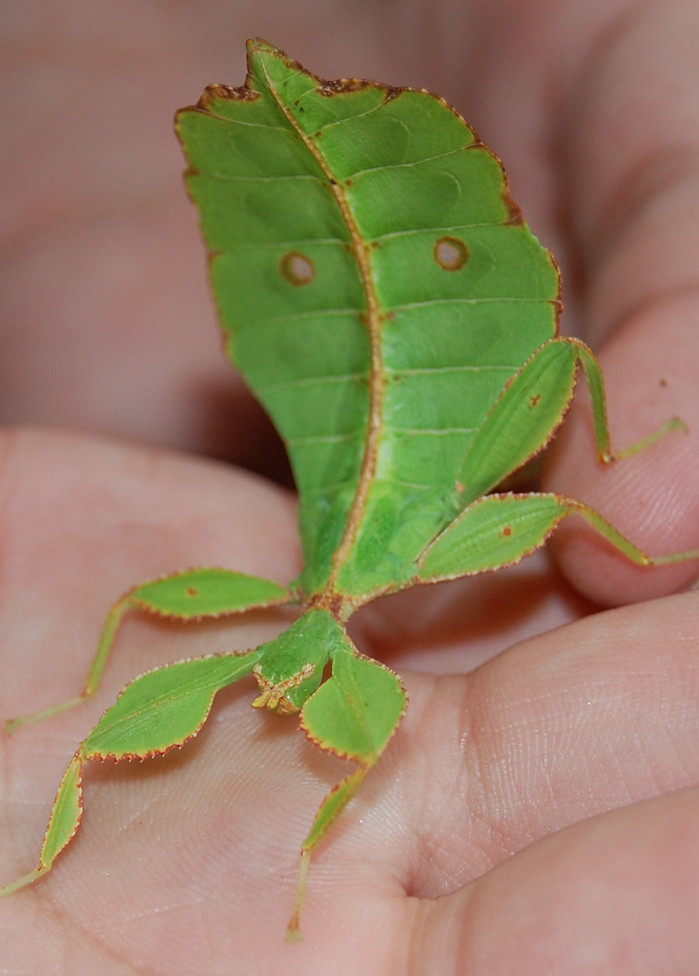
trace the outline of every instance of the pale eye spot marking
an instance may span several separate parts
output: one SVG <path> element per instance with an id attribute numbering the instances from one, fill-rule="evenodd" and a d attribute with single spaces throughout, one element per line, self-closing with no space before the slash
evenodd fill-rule
<path id="1" fill-rule="evenodd" d="M 468 260 L 469 256 L 469 252 L 465 243 L 461 240 L 455 237 L 449 236 L 445 236 L 438 239 L 435 243 L 433 253 L 436 261 L 440 267 L 447 271 L 457 271 L 464 267 Z"/>
<path id="2" fill-rule="evenodd" d="M 306 285 L 313 281 L 315 274 L 315 267 L 311 259 L 299 252 L 293 251 L 284 255 L 280 262 L 280 267 L 283 277 L 293 285 L 298 286 Z"/>

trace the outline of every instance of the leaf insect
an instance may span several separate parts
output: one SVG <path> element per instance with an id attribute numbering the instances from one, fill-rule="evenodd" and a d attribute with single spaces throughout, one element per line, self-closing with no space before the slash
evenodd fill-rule
<path id="1" fill-rule="evenodd" d="M 590 386 L 597 453 L 603 463 L 635 453 L 682 424 L 676 417 L 633 447 L 611 454 L 601 366 L 585 343 L 558 335 L 559 277 L 553 258 L 532 234 L 509 195 L 501 164 L 456 112 L 432 93 L 354 80 L 325 82 L 261 39 L 248 42 L 248 73 L 244 87 L 208 86 L 198 104 L 178 112 L 176 128 L 187 159 L 187 186 L 199 213 L 228 355 L 271 416 L 288 449 L 299 494 L 304 570 L 289 586 L 217 567 L 191 570 L 136 586 L 115 604 L 107 620 L 84 690 L 77 698 L 8 722 L 7 730 L 57 714 L 96 693 L 123 615 L 134 609 L 181 620 L 239 614 L 253 608 L 294 604 L 299 616 L 281 636 L 254 649 L 168 664 L 134 679 L 79 746 L 60 785 L 36 869 L 0 890 L 5 896 L 46 874 L 76 832 L 82 815 L 82 768 L 89 759 L 144 757 L 167 752 L 198 733 L 219 690 L 249 675 L 258 685 L 252 706 L 300 716 L 300 727 L 320 748 L 354 761 L 355 769 L 325 798 L 302 846 L 300 876 L 288 937 L 297 939 L 310 856 L 379 759 L 400 721 L 408 700 L 400 679 L 390 668 L 359 653 L 344 629 L 350 615 L 372 599 L 418 585 L 508 567 L 539 547 L 562 520 L 575 514 L 636 565 L 655 565 L 697 557 L 699 552 L 650 557 L 587 505 L 554 493 L 498 491 L 498 486 L 544 448 L 564 418 L 581 365 Z"/>

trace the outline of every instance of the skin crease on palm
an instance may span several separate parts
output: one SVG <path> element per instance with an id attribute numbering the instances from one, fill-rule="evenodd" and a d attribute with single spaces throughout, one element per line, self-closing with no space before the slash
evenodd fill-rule
<path id="1" fill-rule="evenodd" d="M 567 306 L 563 326 L 598 347 L 607 378 L 613 443 L 623 447 L 676 413 L 692 428 L 611 469 L 595 463 L 585 384 L 551 453 L 546 485 L 592 504 L 651 553 L 699 546 L 699 403 L 695 394 L 699 347 L 699 10 L 695 2 L 644 2 L 424 2 L 136 4 L 13 2 L 2 6 L 4 183 L 2 413 L 9 426 L 0 439 L 0 713 L 7 717 L 74 694 L 81 686 L 103 617 L 117 595 L 141 580 L 194 564 L 218 564 L 287 581 L 300 569 L 293 495 L 260 475 L 171 448 L 232 460 L 269 473 L 278 457 L 267 427 L 220 354 L 194 212 L 185 197 L 171 115 L 210 82 L 242 83 L 244 37 L 263 35 L 322 76 L 358 75 L 440 91 L 506 162 L 513 196 L 563 268 Z M 79 836 L 46 879 L 0 903 L 0 971 L 7 976 L 177 976 L 199 972 L 208 976 L 500 976 L 695 974 L 699 971 L 699 604 L 692 588 L 697 563 L 648 572 L 633 568 L 572 519 L 552 548 L 556 563 L 537 557 L 508 572 L 419 590 L 369 606 L 351 622 L 355 640 L 401 673 L 411 696 L 409 711 L 384 756 L 312 862 L 301 944 L 282 939 L 293 901 L 298 850 L 321 799 L 346 767 L 308 744 L 293 722 L 251 710 L 248 684 L 220 693 L 206 729 L 180 752 L 139 765 L 87 764 L 85 818 Z M 289 621 L 279 610 L 194 628 L 129 618 L 97 701 L 1 740 L 0 883 L 27 871 L 36 858 L 54 790 L 76 746 L 127 679 L 166 660 L 258 645 Z"/>

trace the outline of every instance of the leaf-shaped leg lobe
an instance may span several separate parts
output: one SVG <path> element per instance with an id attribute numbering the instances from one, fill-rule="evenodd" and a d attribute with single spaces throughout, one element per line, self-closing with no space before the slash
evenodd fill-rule
<path id="1" fill-rule="evenodd" d="M 52 869 L 54 860 L 67 845 L 75 834 L 79 826 L 82 814 L 82 766 L 85 759 L 79 749 L 66 771 L 59 787 L 47 828 L 37 867 L 31 872 L 0 888 L 0 897 L 9 895 L 33 882 Z"/>
<path id="2" fill-rule="evenodd" d="M 78 829 L 82 813 L 82 790 L 81 773 L 84 762 L 92 758 L 120 760 L 152 756 L 181 745 L 197 734 L 207 718 L 216 692 L 250 673 L 259 658 L 259 649 L 243 654 L 213 655 L 209 657 L 175 663 L 146 673 L 125 687 L 116 702 L 82 743 L 61 782 L 51 814 L 37 869 L 0 889 L 0 896 L 10 894 L 50 871 L 57 856 L 68 844 Z"/>
<path id="3" fill-rule="evenodd" d="M 106 619 L 95 656 L 92 662 L 85 686 L 80 695 L 44 709 L 6 721 L 6 729 L 9 735 L 21 726 L 52 717 L 81 703 L 93 695 L 99 688 L 122 619 L 128 611 L 138 610 L 180 621 L 209 619 L 241 613 L 248 610 L 279 605 L 289 602 L 293 595 L 278 583 L 267 579 L 220 568 L 206 567 L 177 573 L 139 585 L 128 592 L 112 607 Z"/>
<path id="4" fill-rule="evenodd" d="M 311 740 L 322 748 L 359 763 L 359 767 L 338 784 L 322 803 L 309 833 L 303 843 L 295 910 L 287 930 L 287 937 L 292 940 L 299 937 L 299 922 L 305 894 L 306 880 L 311 853 L 357 792 L 367 774 L 378 760 L 399 723 L 407 703 L 407 695 L 397 675 L 382 664 L 359 656 L 345 636 L 345 648 L 334 656 L 332 675 L 307 701 L 301 713 L 301 726 Z"/>
<path id="5" fill-rule="evenodd" d="M 555 338 L 542 345 L 522 366 L 502 391 L 479 430 L 464 460 L 459 475 L 463 505 L 468 504 L 490 491 L 544 448 L 563 417 L 573 395 L 578 354 L 577 348 L 564 338 Z"/>
<path id="6" fill-rule="evenodd" d="M 261 654 L 257 649 L 243 654 L 224 654 L 176 662 L 143 674 L 125 687 L 116 701 L 84 741 L 81 748 L 85 758 L 115 759 L 142 758 L 162 753 L 185 742 L 197 734 L 207 718 L 216 692 L 251 673 Z"/>
<path id="7" fill-rule="evenodd" d="M 629 456 L 645 449 L 673 429 L 687 429 L 677 418 L 673 418 L 635 444 L 615 452 L 611 451 L 603 375 L 599 362 L 589 348 L 578 339 L 558 336 L 544 343 L 522 366 L 505 387 L 480 428 L 464 460 L 459 476 L 463 505 L 469 504 L 493 489 L 545 447 L 562 421 L 573 395 L 578 364 L 582 366 L 588 381 L 593 411 L 595 437 L 598 459 L 606 463 Z"/>
<path id="8" fill-rule="evenodd" d="M 435 582 L 496 569 L 515 563 L 541 546 L 562 520 L 571 515 L 580 515 L 615 548 L 637 565 L 648 566 L 657 565 L 699 557 L 699 551 L 651 557 L 620 533 L 596 511 L 580 502 L 551 493 L 497 494 L 487 496 L 468 507 L 425 549 L 419 560 L 418 582 Z"/>

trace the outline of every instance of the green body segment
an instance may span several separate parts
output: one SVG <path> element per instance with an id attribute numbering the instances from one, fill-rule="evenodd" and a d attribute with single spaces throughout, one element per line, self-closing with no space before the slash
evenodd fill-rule
<path id="1" fill-rule="evenodd" d="M 282 701 L 282 709 L 289 712 L 298 711 L 323 681 L 325 667 L 338 651 L 344 649 L 348 640 L 340 623 L 325 609 L 312 609 L 306 612 L 285 631 L 272 641 L 260 647 L 261 657 L 255 674 L 262 693 L 256 704 L 260 707 L 276 708 Z"/>
<path id="2" fill-rule="evenodd" d="M 213 285 L 230 355 L 273 418 L 288 448 L 301 498 L 301 526 L 305 558 L 302 588 L 314 593 L 326 585 L 337 549 L 344 540 L 342 567 L 333 583 L 337 591 L 363 597 L 409 580 L 419 553 L 460 510 L 459 471 L 474 436 L 506 383 L 539 346 L 556 335 L 559 283 L 554 263 L 523 222 L 509 196 L 500 164 L 454 111 L 432 94 L 359 82 L 324 83 L 263 42 L 249 44 L 249 73 L 244 89 L 209 88 L 197 109 L 179 113 L 177 127 L 191 168 L 188 179 L 211 255 Z M 362 490 L 362 519 L 351 517 Z"/>

